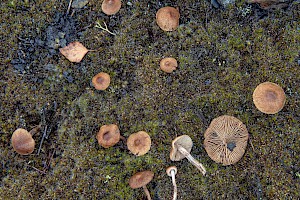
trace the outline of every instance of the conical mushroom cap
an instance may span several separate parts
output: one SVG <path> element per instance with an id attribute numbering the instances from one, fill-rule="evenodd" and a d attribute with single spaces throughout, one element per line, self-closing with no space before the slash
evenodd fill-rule
<path id="1" fill-rule="evenodd" d="M 144 155 L 145 154 L 150 150 L 151 144 L 151 139 L 149 135 L 145 132 L 143 131 L 139 131 L 139 132 L 131 134 L 127 140 L 127 146 L 130 151 L 134 154 L 138 156 Z"/>
<path id="2" fill-rule="evenodd" d="M 12 145 L 15 151 L 20 154 L 22 155 L 26 155 L 30 154 L 34 151 L 35 143 L 34 139 L 33 139 L 31 134 L 26 130 L 21 128 L 16 129 L 13 134 L 11 139 Z"/>
<path id="3" fill-rule="evenodd" d="M 234 117 L 226 115 L 224 115 L 217 118 L 213 119 L 209 127 L 205 132 L 204 136 L 205 138 L 204 142 L 204 146 L 208 154 L 211 159 L 218 163 L 222 163 L 224 165 L 228 165 L 233 164 L 239 161 L 243 155 L 245 151 L 247 145 L 248 137 L 248 132 L 245 125 L 238 119 Z"/>
<path id="4" fill-rule="evenodd" d="M 155 174 L 151 171 L 141 171 L 143 172 L 139 172 L 135 174 L 129 179 L 129 183 L 130 187 L 134 189 L 142 187 L 146 185 L 153 179 L 154 175 Z"/>
<path id="5" fill-rule="evenodd" d="M 109 124 L 111 125 L 103 125 L 100 129 L 96 136 L 98 141 L 99 145 L 103 146 L 104 148 L 108 148 L 115 145 L 115 144 L 119 142 L 120 138 L 120 131 L 117 125 L 113 124 Z"/>
<path id="6" fill-rule="evenodd" d="M 172 141 L 172 148 L 170 154 L 170 159 L 173 161 L 179 161 L 186 157 L 182 154 L 180 152 L 178 149 L 178 145 L 182 146 L 185 149 L 190 153 L 193 145 L 192 139 L 187 135 L 183 135 L 176 138 Z"/>
<path id="7" fill-rule="evenodd" d="M 257 109 L 264 113 L 269 114 L 274 114 L 280 111 L 284 106 L 286 98 L 285 94 L 282 88 L 278 85 L 274 83 L 269 82 L 265 82 L 260 84 L 256 87 L 256 88 L 253 93 L 253 101 Z"/>

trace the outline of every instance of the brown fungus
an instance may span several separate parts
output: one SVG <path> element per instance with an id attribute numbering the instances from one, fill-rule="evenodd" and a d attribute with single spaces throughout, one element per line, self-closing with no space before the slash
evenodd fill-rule
<path id="1" fill-rule="evenodd" d="M 105 125 L 101 126 L 101 127 L 96 137 L 98 141 L 99 145 L 100 145 L 105 148 L 108 148 L 115 145 L 115 144 L 119 142 L 121 136 L 120 135 L 120 131 L 117 125 L 113 124 L 109 124 L 111 125 Z"/>
<path id="2" fill-rule="evenodd" d="M 274 83 L 269 82 L 266 82 L 259 84 L 256 88 L 253 93 L 253 101 L 257 109 L 262 112 L 268 114 L 274 114 L 279 112 L 284 106 L 286 98 L 284 91 L 280 86 Z"/>
<path id="3" fill-rule="evenodd" d="M 120 9 L 121 7 L 121 1 L 119 0 L 104 0 L 102 3 L 102 10 L 105 14 L 110 15 L 116 14 Z"/>
<path id="4" fill-rule="evenodd" d="M 151 197 L 149 191 L 146 186 L 153 178 L 154 177 L 154 173 L 151 171 L 144 171 L 134 174 L 129 180 L 129 184 L 132 189 L 141 188 L 141 186 L 146 194 L 148 200 L 151 200 Z"/>
<path id="5" fill-rule="evenodd" d="M 31 133 L 30 133 L 26 130 L 22 128 L 17 128 L 19 129 L 15 130 L 11 138 L 12 145 L 15 151 L 20 154 L 22 155 L 26 155 L 31 154 L 34 150 L 35 146 L 35 142 L 33 138 L 32 137 Z"/>
<path id="6" fill-rule="evenodd" d="M 222 163 L 224 165 L 230 165 L 235 163 L 239 161 L 243 155 L 245 151 L 247 145 L 248 137 L 248 132 L 246 126 L 238 119 L 232 116 L 224 115 L 211 120 L 212 121 L 208 128 L 204 134 L 205 139 L 204 142 L 204 146 L 208 154 L 211 159 L 218 163 Z"/>
<path id="7" fill-rule="evenodd" d="M 160 62 L 160 69 L 165 72 L 170 73 L 172 73 L 178 66 L 177 60 L 175 58 L 169 57 L 165 57 L 167 58 L 163 58 Z"/>
<path id="8" fill-rule="evenodd" d="M 151 144 L 151 139 L 149 135 L 145 132 L 143 131 L 139 131 L 139 132 L 131 134 L 128 138 L 127 142 L 127 146 L 130 151 L 135 155 L 140 156 L 145 154 L 150 150 Z"/>
<path id="9" fill-rule="evenodd" d="M 204 175 L 206 174 L 206 170 L 204 166 L 192 157 L 190 153 L 193 145 L 192 139 L 187 135 L 183 135 L 176 138 L 172 141 L 172 146 L 170 154 L 170 159 L 173 161 L 179 161 L 183 159 L 183 158 L 187 158 L 191 164 L 192 164 Z"/>
<path id="10" fill-rule="evenodd" d="M 99 90 L 103 90 L 107 89 L 107 88 L 110 84 L 110 78 L 109 74 L 102 72 L 99 73 L 92 78 L 92 83 L 95 88 L 95 89 Z"/>
<path id="11" fill-rule="evenodd" d="M 179 12 L 176 8 L 167 6 L 159 9 L 156 14 L 156 21 L 158 25 L 162 30 L 167 31 L 172 31 L 176 29 L 179 25 L 179 20 L 180 16 Z"/>

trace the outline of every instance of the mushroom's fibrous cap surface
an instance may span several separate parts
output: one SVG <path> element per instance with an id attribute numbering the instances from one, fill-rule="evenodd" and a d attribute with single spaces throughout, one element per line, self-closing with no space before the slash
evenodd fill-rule
<path id="1" fill-rule="evenodd" d="M 105 14 L 110 15 L 116 14 L 120 9 L 121 7 L 121 1 L 119 0 L 104 0 L 102 4 L 102 10 Z"/>
<path id="2" fill-rule="evenodd" d="M 141 171 L 143 172 L 139 172 L 135 174 L 129 179 L 129 183 L 130 187 L 134 189 L 142 187 L 146 185 L 153 179 L 154 175 L 155 174 L 151 171 Z"/>
<path id="3" fill-rule="evenodd" d="M 150 150 L 151 144 L 151 139 L 149 135 L 145 132 L 143 131 L 139 131 L 139 132 L 131 134 L 128 138 L 127 141 L 127 146 L 130 151 L 134 154 L 138 156 L 144 155 L 145 154 Z"/>
<path id="4" fill-rule="evenodd" d="M 172 141 L 172 148 L 170 154 L 170 159 L 173 161 L 179 161 L 186 157 L 183 154 L 182 155 L 178 149 L 178 146 L 180 146 L 184 148 L 188 152 L 190 152 L 192 148 L 193 144 L 192 139 L 187 135 L 182 135 L 176 138 Z"/>
<path id="5" fill-rule="evenodd" d="M 179 25 L 179 20 L 180 16 L 179 12 L 176 8 L 167 6 L 159 9 L 156 14 L 156 21 L 158 25 L 162 30 L 167 31 L 172 31 L 176 29 Z"/>
<path id="6" fill-rule="evenodd" d="M 99 73 L 92 78 L 92 83 L 95 88 L 95 89 L 100 90 L 105 90 L 110 84 L 110 78 L 109 74 L 108 74 L 104 72 L 101 72 Z"/>
<path id="7" fill-rule="evenodd" d="M 269 114 L 274 114 L 280 111 L 284 106 L 286 98 L 284 91 L 280 86 L 274 83 L 269 82 L 266 82 L 259 84 L 256 88 L 253 93 L 253 101 L 257 109 L 264 113 Z"/>
<path id="8" fill-rule="evenodd" d="M 15 151 L 20 154 L 22 155 L 26 155 L 31 154 L 34 150 L 35 146 L 35 142 L 30 133 L 26 130 L 22 128 L 17 128 L 19 129 L 15 130 L 13 134 L 11 139 L 12 145 Z"/>
<path id="9" fill-rule="evenodd" d="M 224 165 L 228 165 L 233 164 L 239 161 L 243 155 L 246 148 L 249 135 L 246 126 L 238 119 L 232 116 L 224 115 L 212 120 L 211 124 L 205 132 L 204 136 L 205 138 L 204 142 L 204 146 L 208 154 L 211 159 L 218 163 L 222 163 Z"/>
<path id="10" fill-rule="evenodd" d="M 103 146 L 104 148 L 108 148 L 115 145 L 115 144 L 119 142 L 120 138 L 120 131 L 117 125 L 113 124 L 108 124 L 110 125 L 105 125 L 101 126 L 101 127 L 96 137 L 98 141 L 99 145 Z"/>
<path id="11" fill-rule="evenodd" d="M 178 66 L 177 60 L 175 58 L 169 57 L 165 57 L 167 58 L 163 58 L 160 62 L 160 69 L 165 72 L 170 73 L 172 73 Z"/>

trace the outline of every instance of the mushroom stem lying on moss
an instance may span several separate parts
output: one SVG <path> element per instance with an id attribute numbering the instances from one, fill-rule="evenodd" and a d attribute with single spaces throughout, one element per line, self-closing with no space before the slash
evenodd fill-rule
<path id="1" fill-rule="evenodd" d="M 147 188 L 145 184 L 143 187 L 143 189 L 146 195 L 148 200 L 152 200 L 150 194 L 149 190 Z"/>
<path id="2" fill-rule="evenodd" d="M 179 145 L 177 145 L 177 147 L 180 153 L 184 155 L 189 161 L 192 164 L 200 170 L 203 175 L 207 174 L 206 173 L 206 170 L 204 166 L 191 156 L 191 155 L 186 149 Z"/>
<path id="3" fill-rule="evenodd" d="M 176 200 L 177 198 L 177 186 L 175 178 L 176 173 L 177 175 L 177 170 L 176 166 L 171 166 L 169 167 L 168 167 L 166 171 L 168 176 L 172 177 L 172 183 L 174 188 L 173 199 L 171 200 Z"/>

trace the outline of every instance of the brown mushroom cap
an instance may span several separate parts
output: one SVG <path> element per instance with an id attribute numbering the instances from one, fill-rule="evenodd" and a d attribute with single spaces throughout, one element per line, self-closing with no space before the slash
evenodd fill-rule
<path id="1" fill-rule="evenodd" d="M 151 171 L 141 171 L 143 172 L 139 172 L 133 175 L 129 180 L 129 184 L 132 189 L 134 189 L 142 187 L 146 185 L 153 179 L 154 175 L 155 174 Z"/>
<path id="2" fill-rule="evenodd" d="M 173 161 L 179 161 L 186 157 L 182 154 L 180 152 L 178 149 L 178 145 L 182 146 L 186 151 L 190 153 L 193 145 L 192 139 L 187 135 L 183 135 L 176 138 L 172 141 L 172 148 L 170 154 L 170 159 Z"/>
<path id="3" fill-rule="evenodd" d="M 102 72 L 99 73 L 92 78 L 92 82 L 95 88 L 95 89 L 100 90 L 105 90 L 110 84 L 110 78 L 109 74 Z"/>
<path id="4" fill-rule="evenodd" d="M 283 107 L 285 103 L 286 97 L 283 89 L 278 85 L 274 83 L 269 82 L 265 82 L 260 84 L 256 87 L 256 88 L 253 93 L 253 101 L 257 109 L 264 113 L 269 114 L 274 114 L 280 111 Z"/>
<path id="5" fill-rule="evenodd" d="M 100 129 L 96 136 L 98 141 L 99 145 L 103 146 L 104 148 L 108 148 L 115 145 L 115 144 L 119 142 L 120 138 L 120 131 L 117 125 L 113 124 L 109 124 L 111 125 L 103 125 Z"/>
<path id="6" fill-rule="evenodd" d="M 247 145 L 248 137 L 248 132 L 246 126 L 238 119 L 232 116 L 223 115 L 212 120 L 211 124 L 205 132 L 204 136 L 205 138 L 204 142 L 204 146 L 208 154 L 211 159 L 218 163 L 222 163 L 224 165 L 228 165 L 233 164 L 239 161 L 243 155 L 245 151 Z"/>
<path id="7" fill-rule="evenodd" d="M 156 21 L 158 25 L 162 30 L 167 31 L 172 31 L 176 29 L 179 25 L 179 21 L 180 15 L 178 10 L 173 7 L 163 7 L 158 10 L 156 14 Z"/>
<path id="8" fill-rule="evenodd" d="M 130 151 L 134 154 L 138 156 L 140 156 L 146 154 L 150 149 L 151 143 L 151 139 L 149 135 L 147 133 L 143 131 L 139 131 L 139 132 L 131 134 L 128 139 L 127 142 L 127 146 Z"/>
<path id="9" fill-rule="evenodd" d="M 168 58 L 163 58 L 160 62 L 160 66 L 161 70 L 168 73 L 172 73 L 178 66 L 177 60 L 176 59 L 171 57 L 166 57 Z"/>
<path id="10" fill-rule="evenodd" d="M 26 155 L 31 154 L 34 150 L 35 146 L 35 142 L 31 135 L 27 130 L 20 128 L 16 129 L 13 134 L 11 139 L 12 145 L 15 151 L 20 154 L 22 155 Z"/>
<path id="11" fill-rule="evenodd" d="M 172 176 L 171 171 L 174 170 L 175 174 L 174 172 L 175 176 L 177 173 L 177 167 L 175 166 L 171 166 L 167 168 L 166 171 L 167 175 L 171 177 Z"/>
<path id="12" fill-rule="evenodd" d="M 121 7 L 121 1 L 119 0 L 104 0 L 102 4 L 102 10 L 105 14 L 110 15 L 116 14 L 120 9 Z"/>

